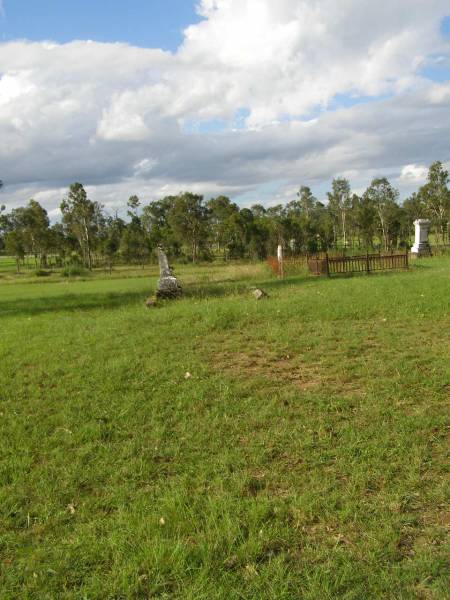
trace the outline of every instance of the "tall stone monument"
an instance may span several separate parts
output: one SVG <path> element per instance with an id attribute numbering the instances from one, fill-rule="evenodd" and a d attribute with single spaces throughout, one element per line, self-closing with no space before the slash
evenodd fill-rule
<path id="1" fill-rule="evenodd" d="M 430 225 L 430 221 L 426 219 L 418 219 L 414 222 L 415 228 L 415 241 L 414 245 L 411 249 L 411 252 L 414 257 L 418 257 L 426 255 L 431 256 L 431 249 L 428 238 L 429 234 Z"/>
<path id="2" fill-rule="evenodd" d="M 176 277 L 174 276 L 173 271 L 169 265 L 167 257 L 162 247 L 163 246 L 158 246 L 158 258 L 160 270 L 160 277 L 156 294 L 157 298 L 166 299 L 171 299 L 180 297 L 182 294 L 182 288 Z"/>
<path id="3" fill-rule="evenodd" d="M 283 247 L 280 243 L 277 248 L 278 269 L 278 273 L 280 277 L 284 277 L 284 258 Z"/>

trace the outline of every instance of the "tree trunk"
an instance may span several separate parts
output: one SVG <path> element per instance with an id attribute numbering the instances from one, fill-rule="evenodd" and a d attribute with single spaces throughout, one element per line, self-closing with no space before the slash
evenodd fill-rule
<path id="1" fill-rule="evenodd" d="M 344 210 L 342 210 L 341 213 L 342 229 L 343 237 L 343 241 L 344 249 L 346 246 L 346 214 Z"/>

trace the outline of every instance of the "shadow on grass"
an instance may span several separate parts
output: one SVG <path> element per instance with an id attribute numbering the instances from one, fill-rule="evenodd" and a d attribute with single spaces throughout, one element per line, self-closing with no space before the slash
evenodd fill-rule
<path id="1" fill-rule="evenodd" d="M 141 291 L 133 292 L 119 293 L 115 292 L 109 293 L 95 294 L 89 293 L 39 297 L 27 299 L 27 298 L 11 301 L 0 302 L 0 318 L 4 317 L 19 316 L 32 316 L 50 312 L 67 311 L 71 312 L 78 311 L 84 311 L 101 308 L 109 309 L 116 308 L 140 302 L 144 303 L 146 294 Z"/>
<path id="2" fill-rule="evenodd" d="M 55 312 L 67 312 L 86 311 L 98 309 L 113 309 L 135 304 L 144 304 L 146 298 L 151 294 L 141 290 L 130 292 L 88 293 L 53 295 L 13 300 L 0 301 L 0 319 L 13 316 L 30 316 Z M 284 279 L 267 279 L 257 280 L 242 279 L 219 282 L 191 283 L 183 286 L 183 298 L 190 299 L 202 299 L 249 295 L 251 290 L 256 287 L 260 287 L 270 293 L 294 285 L 314 281 L 314 278 L 305 275 L 288 277 Z"/>
<path id="3" fill-rule="evenodd" d="M 118 308 L 133 304 L 144 304 L 147 294 L 141 290 L 131 292 L 87 293 L 46 296 L 4 301 L 0 301 L 0 318 L 14 316 L 30 316 L 61 311 L 75 312 L 92 310 L 101 308 L 106 309 Z M 315 282 L 325 285 L 332 280 L 358 276 L 368 276 L 364 274 L 357 274 L 337 275 L 330 278 L 324 277 L 316 277 L 306 274 L 302 274 L 281 279 L 276 278 L 264 279 L 247 279 L 218 282 L 196 283 L 186 284 L 183 289 L 185 299 L 202 299 L 249 295 L 252 288 L 259 287 L 269 293 L 289 287 Z M 381 271 L 371 273 L 368 277 L 392 276 L 400 271 Z M 415 265 L 413 270 L 417 268 L 431 268 L 427 265 Z"/>
<path id="4" fill-rule="evenodd" d="M 433 265 L 428 263 L 426 264 L 421 263 L 419 264 L 414 263 L 410 265 L 410 270 L 415 271 L 413 270 L 429 269 L 433 268 Z"/>
<path id="5" fill-rule="evenodd" d="M 253 289 L 259 287 L 266 291 L 270 290 L 273 291 L 297 284 L 305 283 L 314 279 L 306 275 L 300 276 L 293 276 L 282 279 L 251 279 L 235 280 L 225 283 L 212 282 L 208 283 L 194 283 L 184 286 L 183 290 L 185 298 L 196 298 L 223 297 L 227 296 L 248 294 Z"/>

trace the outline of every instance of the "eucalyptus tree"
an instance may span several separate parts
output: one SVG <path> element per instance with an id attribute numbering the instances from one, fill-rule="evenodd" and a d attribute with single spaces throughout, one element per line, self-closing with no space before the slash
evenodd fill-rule
<path id="1" fill-rule="evenodd" d="M 208 221 L 212 243 L 218 252 L 224 250 L 225 256 L 230 249 L 231 239 L 236 240 L 236 236 L 241 235 L 243 241 L 245 236 L 240 226 L 238 217 L 240 212 L 239 207 L 234 203 L 232 203 L 228 197 L 222 195 L 208 201 L 206 205 L 208 210 Z"/>
<path id="2" fill-rule="evenodd" d="M 203 200 L 203 196 L 188 192 L 184 192 L 175 197 L 173 204 L 168 213 L 168 222 L 178 240 L 188 249 L 188 253 L 194 263 L 198 260 L 199 256 L 202 250 L 204 255 L 208 254 L 207 246 L 208 216 L 208 212 Z"/>
<path id="3" fill-rule="evenodd" d="M 316 205 L 317 201 L 312 192 L 310 188 L 306 186 L 301 186 L 300 190 L 296 193 L 299 199 L 299 203 L 301 208 L 307 219 L 311 218 L 311 214 L 314 209 Z"/>
<path id="4" fill-rule="evenodd" d="M 24 260 L 26 250 L 24 237 L 22 231 L 18 230 L 11 230 L 6 233 L 5 238 L 5 249 L 7 254 L 15 257 L 16 263 L 16 267 L 17 273 L 20 273 L 20 262 Z"/>
<path id="5" fill-rule="evenodd" d="M 446 238 L 447 224 L 450 217 L 450 192 L 448 188 L 449 180 L 449 172 L 445 169 L 440 161 L 436 161 L 430 166 L 428 174 L 428 180 L 426 184 L 420 188 L 418 194 L 426 207 L 429 214 L 435 223 L 437 236 L 441 238 L 443 244 Z"/>
<path id="6" fill-rule="evenodd" d="M 381 234 L 384 249 L 387 250 L 391 244 L 395 232 L 394 227 L 398 218 L 398 203 L 399 194 L 398 190 L 391 185 L 387 178 L 376 178 L 372 180 L 371 184 L 364 194 L 365 201 L 373 206 L 378 222 Z"/>
<path id="7" fill-rule="evenodd" d="M 4 244 L 4 237 L 10 227 L 10 220 L 9 216 L 6 212 L 6 205 L 0 205 L 0 252 L 3 248 Z"/>
<path id="8" fill-rule="evenodd" d="M 339 223 L 344 247 L 347 247 L 347 215 L 351 208 L 351 190 L 349 181 L 344 178 L 335 178 L 332 183 L 332 191 L 328 193 L 329 207 L 336 221 Z M 335 241 L 337 241 L 337 228 L 336 226 Z"/>
<path id="9" fill-rule="evenodd" d="M 62 221 L 68 232 L 74 235 L 78 242 L 83 260 L 84 265 L 92 271 L 92 252 L 96 242 L 96 238 L 103 220 L 102 205 L 95 201 L 88 199 L 85 189 L 81 183 L 75 183 L 70 186 L 68 195 L 62 202 L 60 206 L 62 214 Z"/>
<path id="10" fill-rule="evenodd" d="M 38 255 L 44 267 L 47 261 L 47 253 L 49 249 L 50 240 L 49 229 L 50 224 L 47 212 L 38 202 L 32 199 L 26 207 L 15 209 L 12 212 L 12 218 L 16 221 L 14 229 L 21 230 L 26 249 L 26 251 L 34 256 L 36 268 L 37 266 Z"/>

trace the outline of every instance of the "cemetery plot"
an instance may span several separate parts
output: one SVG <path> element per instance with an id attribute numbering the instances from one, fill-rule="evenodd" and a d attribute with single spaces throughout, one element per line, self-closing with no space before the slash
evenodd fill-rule
<path id="1" fill-rule="evenodd" d="M 351 256 L 316 258 L 309 258 L 308 263 L 309 271 L 315 275 L 326 275 L 330 276 L 334 274 L 357 273 L 389 270 L 396 269 L 407 269 L 409 265 L 408 252 L 400 254 L 368 254 L 361 256 Z"/>

